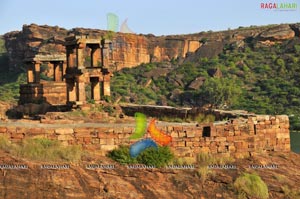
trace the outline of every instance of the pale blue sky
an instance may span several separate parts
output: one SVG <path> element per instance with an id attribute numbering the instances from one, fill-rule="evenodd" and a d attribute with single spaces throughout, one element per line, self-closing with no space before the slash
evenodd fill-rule
<path id="1" fill-rule="evenodd" d="M 128 17 L 128 25 L 130 29 L 137 33 L 161 35 L 191 33 L 212 30 L 224 30 L 236 28 L 240 26 L 261 25 L 300 22 L 300 0 L 282 1 L 240 0 L 146 0 L 65 0 L 0 0 L 0 34 L 15 30 L 21 30 L 23 24 L 28 24 L 35 23 L 41 25 L 57 25 L 69 29 L 76 27 L 94 28 L 103 29 L 107 28 L 106 14 L 110 12 L 114 13 L 119 16 L 119 25 Z M 297 3 L 298 7 L 295 11 L 284 11 L 264 10 L 260 8 L 261 2 L 284 2 Z"/>

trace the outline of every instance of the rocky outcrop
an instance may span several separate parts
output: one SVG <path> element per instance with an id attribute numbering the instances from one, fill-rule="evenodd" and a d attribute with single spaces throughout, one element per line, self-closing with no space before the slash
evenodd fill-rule
<path id="1" fill-rule="evenodd" d="M 188 86 L 189 89 L 198 90 L 199 90 L 201 86 L 202 86 L 206 79 L 205 77 L 198 77 L 194 79 Z"/>
<path id="2" fill-rule="evenodd" d="M 184 58 L 188 61 L 194 61 L 202 57 L 213 57 L 222 52 L 225 44 L 240 43 L 248 38 L 257 38 L 262 41 L 269 40 L 273 42 L 294 38 L 295 34 L 299 36 L 299 24 L 285 25 L 275 25 L 258 27 L 240 28 L 235 30 L 231 30 L 216 32 L 202 32 L 193 34 L 183 35 L 155 36 L 150 34 L 146 35 L 139 35 L 128 33 L 114 33 L 101 30 L 92 29 L 76 28 L 69 30 L 55 26 L 41 26 L 34 24 L 29 25 L 24 25 L 22 31 L 18 31 L 10 32 L 4 35 L 5 43 L 8 53 L 10 63 L 9 70 L 16 70 L 22 68 L 24 59 L 42 55 L 45 56 L 65 55 L 64 38 L 69 35 L 90 35 L 109 38 L 112 43 L 109 53 L 109 61 L 108 65 L 114 70 L 118 70 L 124 67 L 133 67 L 143 63 L 168 61 L 179 58 Z"/>
<path id="3" fill-rule="evenodd" d="M 221 69 L 219 68 L 213 68 L 215 69 L 210 69 L 207 71 L 210 76 L 213 77 L 221 78 L 223 76 L 222 73 Z"/>
<path id="4" fill-rule="evenodd" d="M 292 39 L 295 35 L 295 33 L 289 25 L 285 24 L 281 25 L 279 25 L 271 28 L 261 33 L 259 37 L 260 37 L 261 40 L 268 40 L 272 41 L 285 40 Z"/>
<path id="5" fill-rule="evenodd" d="M 230 164 L 236 166 L 236 169 L 213 169 L 208 171 L 205 179 L 199 175 L 198 168 L 190 169 L 129 169 L 106 158 L 93 155 L 93 159 L 85 160 L 79 165 L 71 164 L 69 169 L 54 170 L 52 169 L 41 169 L 41 165 L 50 163 L 25 160 L 20 158 L 16 158 L 0 150 L 0 159 L 2 163 L 28 166 L 28 169 L 11 170 L 0 169 L 0 197 L 9 199 L 12 198 L 27 198 L 46 199 L 63 198 L 76 199 L 80 198 L 101 199 L 108 199 L 117 198 L 121 199 L 144 198 L 163 198 L 167 199 L 176 198 L 180 198 L 184 199 L 191 198 L 207 199 L 214 198 L 238 198 L 237 192 L 235 193 L 232 185 L 241 172 L 256 172 L 269 187 L 269 198 L 285 198 L 287 194 L 286 190 L 293 194 L 299 192 L 299 188 L 298 183 L 300 179 L 299 175 L 295 175 L 300 168 L 300 155 L 293 153 L 276 153 L 271 156 L 267 155 L 261 155 L 246 159 L 236 160 Z M 112 165 L 115 169 L 87 169 L 85 166 L 89 164 L 94 164 L 98 161 L 103 165 Z M 250 169 L 248 165 L 279 165 L 278 169 Z"/>
<path id="6" fill-rule="evenodd" d="M 63 28 L 56 26 L 46 26 L 48 25 L 40 26 L 33 24 L 28 26 L 24 24 L 22 31 L 18 31 L 10 32 L 4 35 L 5 40 L 5 44 L 9 58 L 9 70 L 19 70 L 24 64 L 24 59 L 33 57 L 36 55 L 52 55 L 50 56 L 59 55 L 65 55 L 64 39 L 67 35 L 67 30 Z"/>

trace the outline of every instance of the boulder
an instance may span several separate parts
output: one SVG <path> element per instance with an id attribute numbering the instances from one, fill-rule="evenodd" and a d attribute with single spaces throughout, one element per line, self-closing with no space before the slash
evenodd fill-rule
<path id="1" fill-rule="evenodd" d="M 260 40 L 263 40 L 278 41 L 292 39 L 295 35 L 295 33 L 291 28 L 290 26 L 286 24 L 282 24 L 271 28 L 263 32 L 259 35 Z"/>

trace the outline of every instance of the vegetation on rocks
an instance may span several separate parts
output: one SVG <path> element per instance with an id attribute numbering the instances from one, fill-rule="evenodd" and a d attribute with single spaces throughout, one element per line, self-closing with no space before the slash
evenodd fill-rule
<path id="1" fill-rule="evenodd" d="M 268 188 L 264 181 L 261 179 L 259 175 L 255 174 L 243 173 L 235 180 L 234 185 L 234 186 L 238 193 L 239 199 L 250 198 L 248 197 L 253 198 L 268 199 L 269 197 Z"/>
<path id="2" fill-rule="evenodd" d="M 171 162 L 174 157 L 174 156 L 169 147 L 158 147 L 157 149 L 152 147 L 148 148 L 139 154 L 136 158 L 132 158 L 129 153 L 129 147 L 127 146 L 120 146 L 119 148 L 112 150 L 109 154 L 108 152 L 108 157 L 122 164 L 144 164 L 144 165 L 157 167 L 159 168 L 164 166 Z"/>
<path id="3" fill-rule="evenodd" d="M 272 46 L 265 46 L 253 39 L 249 38 L 245 40 L 244 46 L 240 47 L 230 44 L 225 45 L 222 53 L 212 58 L 200 58 L 191 62 L 187 62 L 179 64 L 176 60 L 171 63 L 157 63 L 143 64 L 138 67 L 129 69 L 124 69 L 116 73 L 112 79 L 112 85 L 113 101 L 121 96 L 121 102 L 129 102 L 141 104 L 150 104 L 180 106 L 200 106 L 209 104 L 213 106 L 221 108 L 242 109 L 261 114 L 286 114 L 290 116 L 291 126 L 291 130 L 300 130 L 300 91 L 299 87 L 300 65 L 300 38 L 295 38 L 278 43 Z M 201 77 L 205 78 L 204 84 L 195 89 L 188 87 L 197 77 Z M 222 77 L 213 77 L 208 71 L 219 68 L 222 73 Z M 167 71 L 164 74 L 161 70 Z"/>
<path id="4" fill-rule="evenodd" d="M 46 161 L 55 161 L 72 162 L 76 162 L 80 161 L 84 153 L 81 147 L 76 145 L 72 146 L 63 146 L 59 141 L 51 140 L 44 138 L 32 138 L 24 139 L 21 145 L 14 144 L 9 141 L 6 137 L 0 135 L 0 149 L 22 158 L 26 158 L 31 160 Z"/>

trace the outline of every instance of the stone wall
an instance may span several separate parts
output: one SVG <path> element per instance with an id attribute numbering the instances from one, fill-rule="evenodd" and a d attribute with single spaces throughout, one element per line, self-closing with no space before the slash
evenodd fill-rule
<path id="1" fill-rule="evenodd" d="M 158 123 L 156 127 L 172 136 L 172 140 L 171 147 L 175 154 L 180 157 L 194 157 L 201 152 L 208 152 L 214 154 L 229 154 L 238 157 L 242 157 L 268 151 L 290 151 L 289 118 L 284 115 L 271 116 L 267 115 L 258 115 L 247 118 L 243 118 L 226 121 L 200 125 L 184 123 Z M 128 139 L 134 131 L 134 124 L 75 124 L 71 125 L 63 124 L 57 125 L 41 124 L 35 125 L 27 124 L 28 127 L 5 124 L 0 124 L 0 135 L 5 135 L 9 137 L 12 142 L 21 142 L 23 138 L 43 137 L 55 140 L 60 140 L 63 144 L 68 145 L 79 144 L 90 150 L 97 150 L 105 154 L 106 152 L 115 148 L 122 144 L 129 145 L 136 141 Z"/>
<path id="2" fill-rule="evenodd" d="M 19 104 L 34 103 L 40 103 L 44 102 L 48 103 L 52 105 L 57 105 L 66 104 L 67 100 L 66 91 L 67 91 L 66 84 L 65 82 L 55 82 L 51 81 L 47 82 L 44 81 L 39 84 L 32 83 L 30 84 L 26 84 L 20 85 L 20 95 Z"/>

